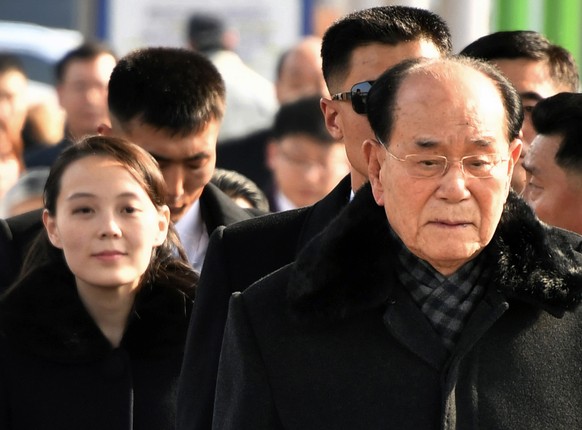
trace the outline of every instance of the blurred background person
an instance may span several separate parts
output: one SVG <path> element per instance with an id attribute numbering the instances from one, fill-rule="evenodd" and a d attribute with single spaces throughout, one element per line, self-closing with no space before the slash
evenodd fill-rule
<path id="1" fill-rule="evenodd" d="M 329 97 L 322 71 L 321 46 L 321 38 L 313 36 L 307 36 L 286 50 L 280 57 L 277 65 L 275 84 L 277 99 L 280 106 L 293 101 L 299 98 L 313 95 Z M 267 145 L 272 137 L 272 123 L 269 126 L 240 138 L 232 139 L 217 147 L 217 167 L 239 172 L 257 184 L 264 192 L 268 192 L 272 177 L 271 171 L 267 165 L 266 156 Z"/>
<path id="2" fill-rule="evenodd" d="M 5 218 L 18 215 L 35 209 L 39 209 L 43 207 L 43 191 L 49 172 L 49 167 L 40 167 L 26 170 L 18 179 L 14 185 L 7 191 L 0 203 L 0 217 Z"/>
<path id="3" fill-rule="evenodd" d="M 281 55 L 277 66 L 275 86 L 277 99 L 280 104 L 288 103 L 302 97 L 318 94 L 319 95 L 329 96 L 325 81 L 321 69 L 322 65 L 322 61 L 320 52 L 321 48 L 321 38 L 313 36 L 306 36 L 293 46 L 287 50 Z"/>
<path id="4" fill-rule="evenodd" d="M 15 182 L 23 169 L 22 155 L 23 149 L 22 131 L 27 113 L 27 100 L 28 80 L 21 61 L 15 56 L 7 53 L 0 53 L 0 199 Z"/>
<path id="5" fill-rule="evenodd" d="M 4 122 L 0 122 L 0 204 L 2 203 L 5 195 L 8 191 L 17 181 L 24 168 L 22 158 L 22 153 L 21 142 L 16 143 L 11 139 L 9 137 L 9 133 Z"/>
<path id="6" fill-rule="evenodd" d="M 64 135 L 65 115 L 63 109 L 48 102 L 41 102 L 30 104 L 28 108 L 26 118 L 22 132 L 22 136 L 24 147 L 24 155 L 40 149 L 57 144 L 63 139 Z"/>
<path id="7" fill-rule="evenodd" d="M 520 161 L 514 170 L 511 186 L 517 193 L 522 193 L 525 187 L 526 175 L 523 165 L 523 161 L 536 134 L 531 119 L 531 112 L 538 102 L 559 92 L 578 92 L 579 78 L 577 65 L 572 54 L 562 47 L 551 43 L 544 35 L 534 31 L 500 31 L 482 37 L 468 45 L 459 54 L 485 60 L 497 66 L 516 88 L 521 97 L 524 108 L 525 116 L 522 129 L 523 137 L 523 147 Z"/>
<path id="8" fill-rule="evenodd" d="M 226 108 L 218 139 L 219 144 L 228 139 L 243 136 L 253 131 L 264 128 L 270 124 L 277 108 L 274 86 L 270 81 L 246 65 L 235 51 L 238 39 L 234 30 L 227 28 L 226 24 L 220 17 L 206 13 L 196 13 L 191 16 L 188 23 L 188 42 L 191 49 L 206 55 L 218 69 L 225 83 L 226 89 Z"/>
<path id="9" fill-rule="evenodd" d="M 269 203 L 267 197 L 258 187 L 255 183 L 238 172 L 224 169 L 215 169 L 211 181 L 215 185 L 224 193 L 234 200 L 237 205 L 243 208 L 252 208 L 260 210 L 264 212 L 269 212 Z"/>
<path id="10" fill-rule="evenodd" d="M 33 152 L 25 157 L 25 162 L 28 167 L 46 166 L 50 167 L 54 162 L 59 154 L 73 142 L 87 135 L 95 134 L 99 125 L 103 123 L 110 124 L 109 115 L 107 105 L 108 81 L 117 60 L 115 55 L 107 46 L 97 43 L 87 42 L 70 51 L 55 66 L 56 88 L 59 102 L 65 113 L 65 126 L 64 137 L 58 144 Z"/>
<path id="11" fill-rule="evenodd" d="M 320 96 L 313 96 L 282 105 L 275 118 L 273 129 L 273 136 L 267 148 L 267 163 L 273 175 L 273 179 L 270 190 L 267 194 L 271 210 L 278 211 L 293 209 L 310 205 L 322 199 L 349 173 L 349 165 L 343 143 L 337 142 L 328 132 L 320 107 Z"/>
<path id="12" fill-rule="evenodd" d="M 531 147 L 524 160 L 524 167 L 527 173 L 527 181 L 523 196 L 541 220 L 549 224 L 582 234 L 582 93 L 560 93 L 539 102 L 533 110 L 532 121 L 537 135 L 533 140 Z"/>

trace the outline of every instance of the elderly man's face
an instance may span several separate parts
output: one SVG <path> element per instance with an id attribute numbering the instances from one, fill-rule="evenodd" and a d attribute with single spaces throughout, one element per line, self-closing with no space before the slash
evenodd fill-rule
<path id="1" fill-rule="evenodd" d="M 407 247 L 416 255 L 429 263 L 442 274 L 449 275 L 478 254 L 490 241 L 498 224 L 508 192 L 513 169 L 521 150 L 521 142 L 517 140 L 510 144 L 507 138 L 507 121 L 499 92 L 487 77 L 465 66 L 456 66 L 442 74 L 442 66 L 436 66 L 440 76 L 420 74 L 410 76 L 403 83 L 397 97 L 394 126 L 388 149 L 395 157 L 403 158 L 410 154 L 437 155 L 446 156 L 449 161 L 457 161 L 466 156 L 498 153 L 503 160 L 493 170 L 493 177 L 477 178 L 464 174 L 458 162 L 450 165 L 445 174 L 430 178 L 416 178 L 409 175 L 406 163 L 398 160 L 389 155 L 385 148 L 377 144 L 371 146 L 370 167 L 369 171 L 377 204 L 384 206 L 390 224 Z"/>

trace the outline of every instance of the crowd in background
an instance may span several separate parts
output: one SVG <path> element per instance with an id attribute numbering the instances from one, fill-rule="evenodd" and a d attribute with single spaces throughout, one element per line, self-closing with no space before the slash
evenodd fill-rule
<path id="1" fill-rule="evenodd" d="M 453 54 L 448 26 L 435 13 L 394 5 L 357 11 L 334 22 L 322 37 L 306 36 L 280 55 L 273 83 L 256 73 L 237 56 L 235 43 L 221 19 L 204 13 L 191 16 L 187 31 L 188 48 L 142 47 L 120 58 L 108 46 L 88 40 L 69 52 L 55 65 L 55 88 L 60 108 L 52 111 L 42 104 L 27 105 L 27 73 L 17 56 L 0 52 L 0 368 L 0 428 L 180 428 L 372 428 L 384 419 L 398 428 L 462 428 L 480 420 L 486 428 L 542 428 L 559 412 L 558 429 L 582 423 L 582 416 L 558 399 L 582 399 L 579 382 L 581 320 L 577 306 L 582 297 L 582 98 L 577 65 L 569 52 L 535 31 L 492 32 Z M 425 212 L 454 199 L 449 209 L 425 221 Z M 479 391 L 491 406 L 472 405 L 470 390 Z M 447 226 L 426 236 L 419 226 L 425 222 Z M 41 407 L 52 386 L 59 386 L 58 395 Z M 394 263 L 394 276 L 374 261 Z M 518 414 L 504 409 L 516 395 Z M 486 372 L 488 382 L 471 379 L 477 371 Z M 560 383 L 547 382 L 558 365 Z M 548 384 L 554 400 L 547 400 L 541 386 Z M 442 176 L 441 188 L 424 185 Z M 477 240 L 465 231 L 477 223 Z M 504 372 L 496 359 L 512 360 Z M 389 343 L 380 334 L 384 324 L 390 333 Z M 425 92 L 418 98 L 411 81 Z M 535 364 L 551 355 L 551 364 Z"/>

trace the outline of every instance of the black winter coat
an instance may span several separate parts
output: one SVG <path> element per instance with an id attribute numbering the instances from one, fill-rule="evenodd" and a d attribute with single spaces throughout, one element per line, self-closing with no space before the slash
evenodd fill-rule
<path id="1" fill-rule="evenodd" d="M 5 430 L 74 430 L 127 430 L 131 429 L 166 430 L 174 428 L 177 384 L 192 301 L 177 290 L 155 285 L 144 286 L 137 294 L 134 308 L 120 346 L 114 349 L 88 314 L 77 293 L 72 275 L 62 275 L 62 270 L 52 268 L 39 271 L 14 289 L 0 301 L 0 429 Z"/>
<path id="2" fill-rule="evenodd" d="M 548 430 L 582 429 L 582 314 L 579 305 L 582 293 L 582 271 L 581 236 L 542 225 L 523 201 L 512 194 L 486 255 L 495 275 L 481 301 L 474 309 L 454 350 L 448 354 L 439 336 L 396 277 L 391 262 L 397 259 L 383 208 L 376 205 L 367 185 L 322 235 L 315 238 L 294 262 L 232 297 L 220 361 L 213 429 L 298 429 L 381 429 L 416 430 L 433 429 Z"/>

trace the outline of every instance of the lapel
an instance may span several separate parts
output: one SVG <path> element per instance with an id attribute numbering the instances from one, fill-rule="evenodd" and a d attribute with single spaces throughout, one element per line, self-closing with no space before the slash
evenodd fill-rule
<path id="1" fill-rule="evenodd" d="M 200 199 L 200 204 L 202 219 L 206 226 L 209 237 L 215 229 L 220 226 L 226 226 L 244 220 L 252 218 L 253 214 L 241 208 L 217 187 L 213 183 L 209 183 L 205 186 Z"/>

